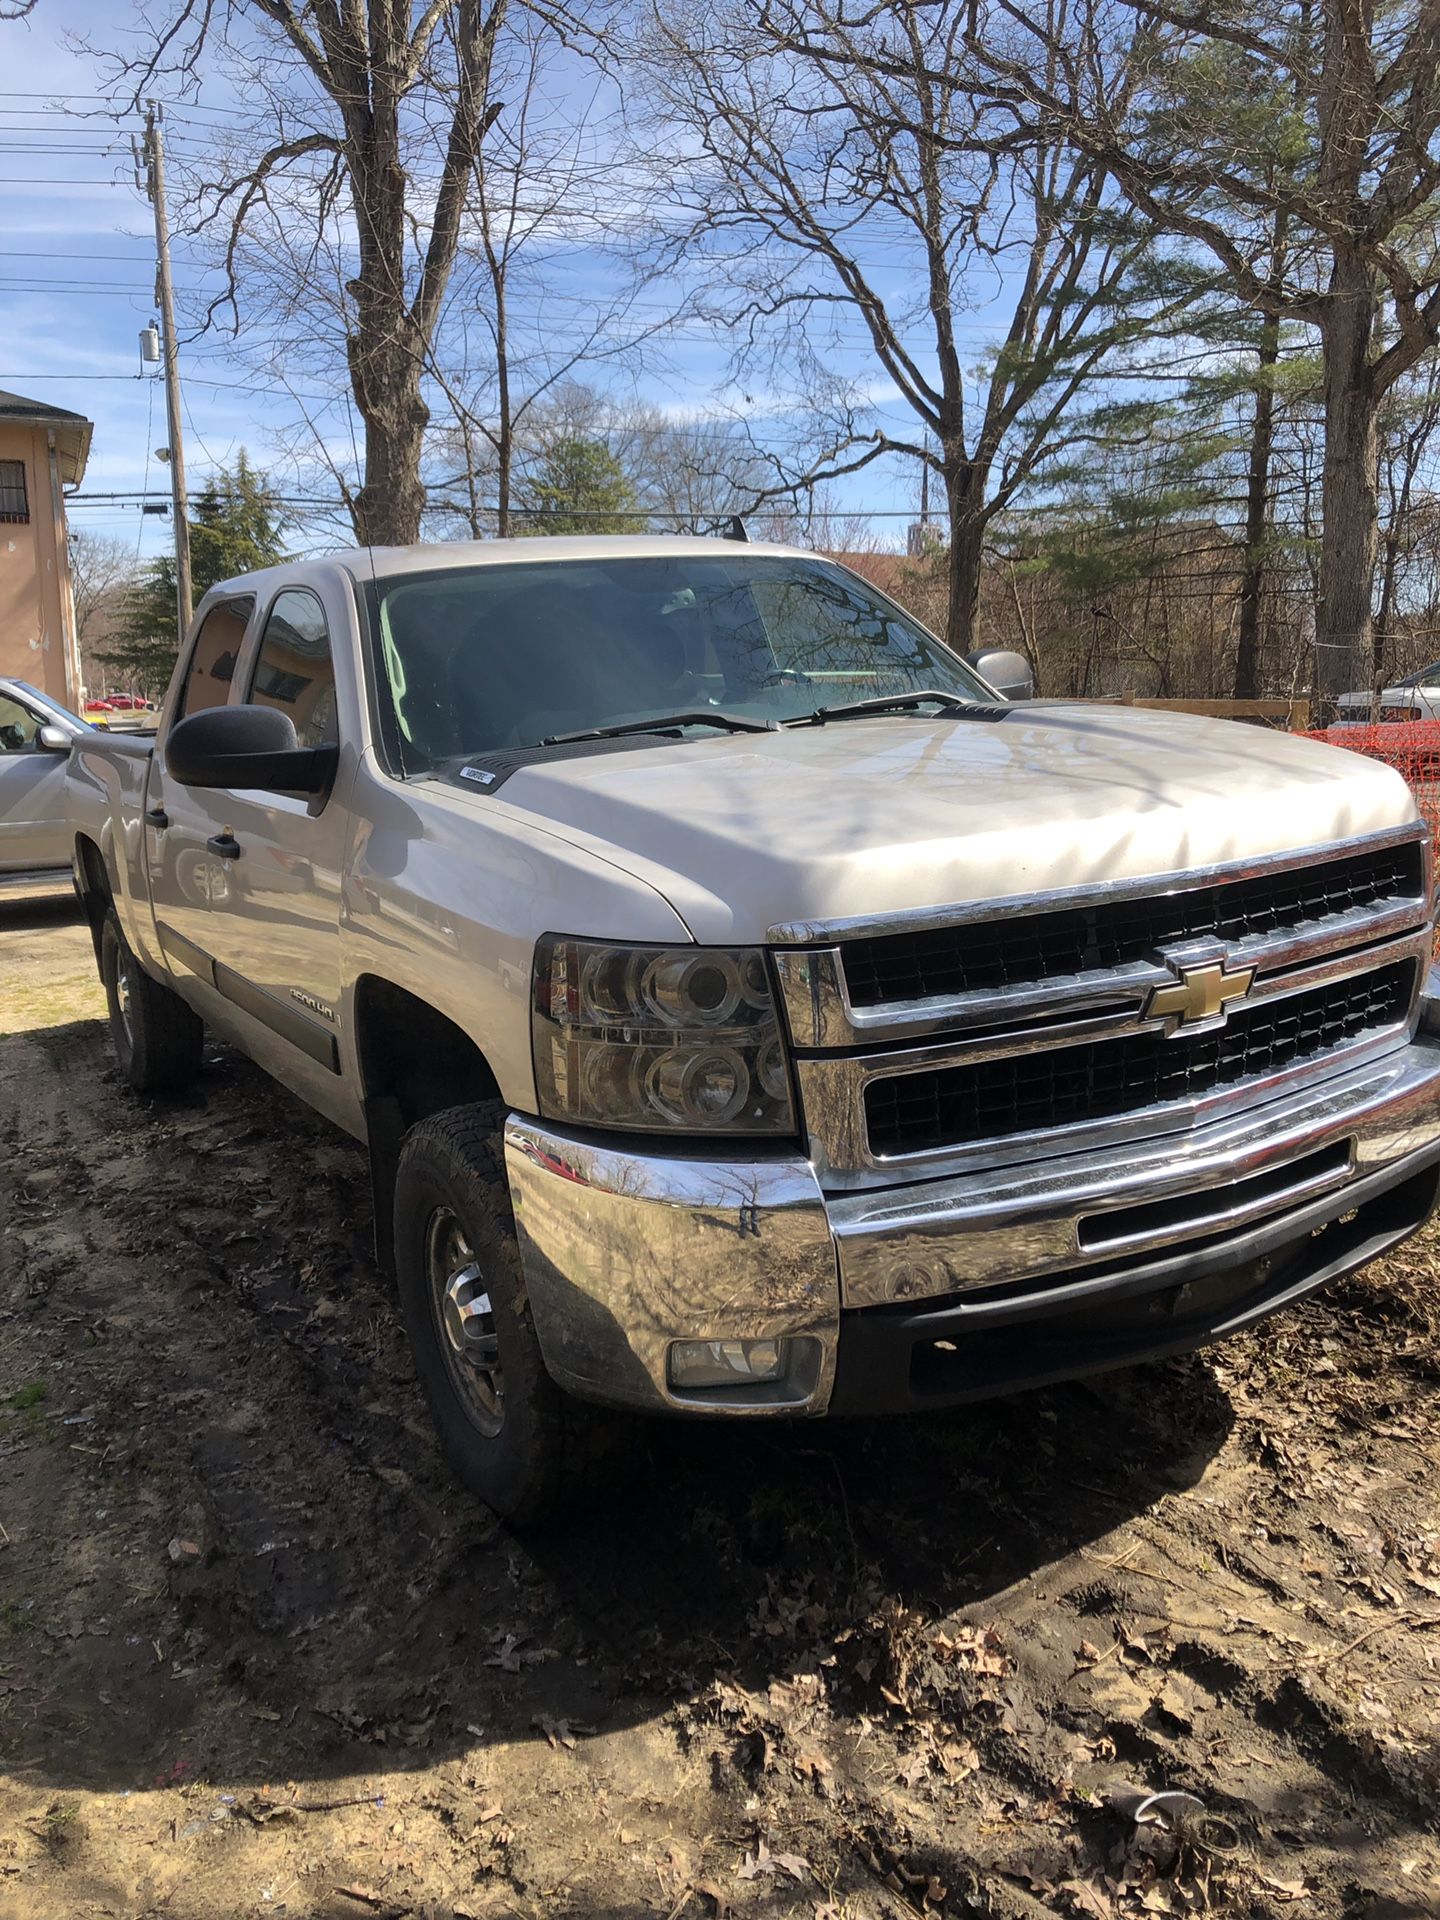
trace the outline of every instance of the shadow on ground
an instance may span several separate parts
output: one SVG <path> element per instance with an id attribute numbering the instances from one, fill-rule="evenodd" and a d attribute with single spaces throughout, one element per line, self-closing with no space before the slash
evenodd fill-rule
<path id="1" fill-rule="evenodd" d="M 0 939 L 7 933 L 33 931 L 81 920 L 81 911 L 73 890 L 68 883 L 56 883 L 48 888 L 7 893 L 0 892 Z"/>
<path id="2" fill-rule="evenodd" d="M 982 1620 L 998 1596 L 1200 1476 L 1230 1427 L 1230 1405 L 1197 1357 L 924 1419 L 783 1426 L 651 1425 L 637 1473 L 540 1538 L 514 1539 L 454 1485 L 437 1458 L 387 1286 L 372 1266 L 363 1155 L 239 1058 L 217 1051 L 196 1093 L 172 1105 L 140 1103 L 117 1083 L 92 1022 L 0 1039 L 0 1186 L 13 1246 L 0 1293 L 7 1332 L 0 1369 L 0 1482 L 9 1534 L 0 1622 L 0 1757 L 33 1786 L 143 1789 L 201 1777 L 238 1791 L 261 1782 L 428 1768 L 488 1737 L 553 1741 L 557 1724 L 608 1731 L 652 1720 L 721 1679 L 760 1689 L 830 1662 L 827 1686 L 858 1711 L 879 1706 L 895 1607 Z"/>

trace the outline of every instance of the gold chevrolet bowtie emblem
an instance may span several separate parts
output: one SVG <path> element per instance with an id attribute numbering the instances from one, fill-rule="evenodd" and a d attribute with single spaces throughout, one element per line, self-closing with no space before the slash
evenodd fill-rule
<path id="1" fill-rule="evenodd" d="M 1179 969 L 1179 980 L 1153 989 L 1145 1008 L 1145 1018 L 1173 1018 L 1177 1030 L 1189 1024 L 1213 1020 L 1222 1015 L 1231 1003 L 1247 997 L 1254 979 L 1255 969 L 1251 967 L 1229 971 L 1222 960 Z"/>

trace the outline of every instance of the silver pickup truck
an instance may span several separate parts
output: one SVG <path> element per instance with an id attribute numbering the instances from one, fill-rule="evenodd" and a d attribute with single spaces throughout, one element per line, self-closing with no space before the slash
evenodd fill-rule
<path id="1" fill-rule="evenodd" d="M 1404 783 L 1385 766 L 1300 738 L 1151 711 L 1006 698 L 879 592 L 815 555 L 735 540 L 527 540 L 334 555 L 229 581 L 202 601 L 166 701 L 157 742 L 94 735 L 73 746 L 68 777 L 74 856 L 125 1074 L 142 1093 L 175 1089 L 199 1072 L 204 1024 L 369 1147 L 380 1258 L 394 1269 L 421 1382 L 456 1471 L 502 1514 L 531 1518 L 594 1466 L 618 1409 L 743 1419 L 930 1408 L 1180 1351 L 1248 1325 L 1402 1240 L 1430 1215 L 1440 1179 L 1440 1054 L 1429 982 L 1433 911 L 1429 844 Z"/>

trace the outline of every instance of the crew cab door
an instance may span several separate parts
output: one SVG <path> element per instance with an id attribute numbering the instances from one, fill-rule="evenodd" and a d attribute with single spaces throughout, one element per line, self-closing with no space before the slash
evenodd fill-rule
<path id="1" fill-rule="evenodd" d="M 209 842 L 222 831 L 225 796 L 181 787 L 164 770 L 163 732 L 147 781 L 143 824 L 152 900 L 161 948 L 183 987 L 195 976 L 209 981 L 212 971 L 211 896 L 226 894 L 230 885 L 229 864 L 211 850 Z M 165 733 L 182 718 L 229 702 L 247 631 L 257 609 L 254 595 L 230 595 L 208 607 L 192 640 L 185 669 L 165 717 Z"/>
<path id="2" fill-rule="evenodd" d="M 346 809 L 333 793 L 322 798 L 250 790 L 188 789 L 163 772 L 164 853 L 154 899 L 161 940 L 173 969 L 187 969 L 241 1017 L 247 1048 L 283 1078 L 306 1077 L 301 1061 L 336 1073 L 340 973 L 340 882 L 346 839 Z M 227 703 L 272 705 L 292 717 L 302 747 L 336 741 L 336 685 L 331 635 L 321 601 L 310 588 L 282 588 L 261 612 L 258 634 L 237 653 Z M 213 648 L 205 640 L 217 607 L 202 624 L 177 716 L 199 710 L 188 697 L 191 677 L 199 689 Z M 231 613 L 230 640 L 242 610 Z"/>

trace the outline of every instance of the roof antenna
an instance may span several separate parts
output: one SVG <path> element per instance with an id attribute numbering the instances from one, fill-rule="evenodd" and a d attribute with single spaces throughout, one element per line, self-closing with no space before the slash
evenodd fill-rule
<path id="1" fill-rule="evenodd" d="M 737 513 L 729 517 L 726 529 L 726 537 L 731 540 L 743 543 L 749 543 L 749 535 L 743 518 Z"/>

